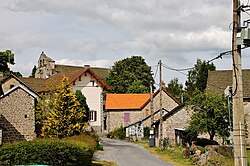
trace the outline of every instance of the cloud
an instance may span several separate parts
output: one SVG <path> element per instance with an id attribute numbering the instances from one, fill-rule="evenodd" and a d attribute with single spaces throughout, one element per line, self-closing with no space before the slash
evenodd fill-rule
<path id="1" fill-rule="evenodd" d="M 103 59 L 88 61 L 79 60 L 73 59 L 59 59 L 61 60 L 56 60 L 56 64 L 68 65 L 81 66 L 89 65 L 93 67 L 106 67 L 108 68 L 112 66 L 113 64 L 113 62 L 109 60 Z"/>
<path id="2" fill-rule="evenodd" d="M 110 67 L 114 62 L 135 54 L 140 55 L 147 61 L 149 65 L 154 66 L 160 59 L 174 67 L 178 68 L 189 67 L 195 63 L 197 58 L 206 59 L 210 59 L 222 52 L 231 49 L 231 32 L 228 27 L 232 20 L 232 3 L 227 0 L 205 0 L 201 1 L 193 0 L 184 1 L 176 0 L 169 1 L 165 0 L 128 0 L 124 1 L 110 0 L 106 1 L 96 0 L 76 0 L 72 1 L 64 0 L 7 0 L 0 3 L 0 21 L 6 24 L 1 24 L 0 31 L 1 45 L 2 49 L 14 49 L 17 56 L 16 64 L 22 65 L 28 63 L 35 64 L 42 50 L 52 58 L 63 64 L 82 65 L 86 64 Z M 30 73 L 32 68 L 26 71 L 25 67 L 21 70 Z M 217 64 L 221 66 L 226 65 L 222 63 Z M 173 73 L 171 77 L 176 76 Z"/>

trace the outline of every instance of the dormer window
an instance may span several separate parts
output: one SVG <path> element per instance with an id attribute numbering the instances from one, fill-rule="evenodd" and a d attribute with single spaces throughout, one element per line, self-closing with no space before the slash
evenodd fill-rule
<path id="1" fill-rule="evenodd" d="M 11 90 L 14 86 L 12 83 L 10 86 L 10 88 Z"/>

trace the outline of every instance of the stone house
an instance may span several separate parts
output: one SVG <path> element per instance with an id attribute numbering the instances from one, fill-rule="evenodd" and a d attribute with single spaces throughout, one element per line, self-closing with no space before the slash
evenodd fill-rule
<path id="1" fill-rule="evenodd" d="M 177 106 L 171 110 L 161 118 L 163 119 L 162 126 L 162 130 L 163 132 L 162 139 L 166 141 L 170 144 L 175 145 L 182 145 L 185 140 L 185 136 L 184 132 L 185 130 L 188 126 L 188 122 L 190 121 L 192 113 L 185 105 L 186 104 L 182 104 Z M 160 131 L 159 133 L 160 127 L 160 119 L 159 119 L 153 123 L 155 140 L 155 144 L 156 146 L 160 146 Z"/>
<path id="2" fill-rule="evenodd" d="M 143 127 L 150 127 L 151 123 L 151 119 L 145 117 L 149 117 L 151 113 L 150 110 L 150 94 L 107 94 L 106 101 L 105 110 L 106 108 L 106 120 L 107 132 L 109 132 L 113 130 L 122 126 L 123 127 L 132 126 L 130 125 L 139 122 L 143 119 Z M 162 95 L 162 105 L 165 110 L 171 110 L 180 104 L 180 102 L 175 99 L 171 94 L 164 89 Z M 153 104 L 154 110 L 159 110 L 160 108 L 160 92 L 159 90 L 154 93 L 153 98 Z M 154 119 L 159 119 L 159 113 L 158 113 L 154 115 Z M 164 112 L 167 113 L 167 111 Z"/>
<path id="3" fill-rule="evenodd" d="M 228 87 L 232 87 L 233 85 L 233 74 L 232 70 L 219 70 L 215 71 L 210 71 L 208 72 L 207 89 L 210 90 L 220 93 L 223 95 Z M 250 69 L 244 69 L 242 70 L 243 94 L 244 113 L 245 115 L 245 124 L 247 124 L 247 127 L 248 135 L 246 139 L 247 144 L 250 144 L 250 134 L 249 136 L 250 130 Z"/>
<path id="4" fill-rule="evenodd" d="M 0 81 L 0 88 L 2 92 L 0 99 L 0 144 L 17 141 L 24 140 L 31 140 L 36 137 L 35 126 L 35 116 L 34 109 L 36 105 L 38 94 L 29 87 L 22 81 L 18 78 L 13 75 L 9 75 L 11 76 L 6 77 Z"/>

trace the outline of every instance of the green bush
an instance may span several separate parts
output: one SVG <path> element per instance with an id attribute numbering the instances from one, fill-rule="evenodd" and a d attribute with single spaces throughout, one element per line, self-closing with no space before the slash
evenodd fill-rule
<path id="1" fill-rule="evenodd" d="M 112 138 L 125 139 L 126 137 L 126 133 L 125 129 L 121 126 L 120 128 L 115 129 L 115 130 L 108 133 L 107 136 L 108 138 Z"/>
<path id="2" fill-rule="evenodd" d="M 150 133 L 150 128 L 148 127 L 144 127 L 144 139 L 149 139 Z"/>
<path id="3" fill-rule="evenodd" d="M 19 142 L 11 144 L 7 144 L 0 148 L 0 165 L 17 165 L 38 164 L 42 164 L 55 166 L 68 165 L 76 165 L 87 166 L 91 164 L 92 159 L 94 151 L 93 149 L 83 144 L 72 143 L 69 141 L 53 139 L 45 139 L 41 140 L 37 140 L 24 142 Z"/>

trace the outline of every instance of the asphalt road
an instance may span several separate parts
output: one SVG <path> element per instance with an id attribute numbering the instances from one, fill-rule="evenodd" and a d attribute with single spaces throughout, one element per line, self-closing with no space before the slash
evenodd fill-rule
<path id="1" fill-rule="evenodd" d="M 103 138 L 101 142 L 102 143 L 104 147 L 104 151 L 97 152 L 95 155 L 95 159 L 99 160 L 103 160 L 112 161 L 119 165 L 120 166 L 172 166 L 172 165 L 162 160 L 157 156 L 150 154 L 147 150 L 140 146 L 130 142 L 117 140 L 107 139 L 109 138 Z"/>

